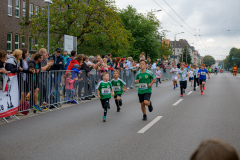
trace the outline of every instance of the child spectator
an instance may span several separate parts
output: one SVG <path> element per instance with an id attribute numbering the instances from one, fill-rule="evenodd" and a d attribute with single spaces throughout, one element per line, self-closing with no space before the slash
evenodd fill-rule
<path id="1" fill-rule="evenodd" d="M 68 72 L 66 75 L 65 85 L 66 99 L 69 101 L 67 102 L 71 102 L 72 99 L 73 101 L 73 97 L 75 90 L 73 88 L 73 83 L 77 81 L 76 80 L 75 78 L 73 79 L 71 79 L 72 75 L 72 73 Z"/>

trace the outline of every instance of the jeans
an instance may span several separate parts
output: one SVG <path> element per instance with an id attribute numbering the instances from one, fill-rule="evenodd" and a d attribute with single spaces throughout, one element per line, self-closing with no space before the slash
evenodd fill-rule
<path id="1" fill-rule="evenodd" d="M 127 87 L 130 87 L 132 82 L 132 77 L 131 72 L 128 77 L 127 75 Z"/>
<path id="2" fill-rule="evenodd" d="M 161 83 L 161 78 L 156 78 L 156 86 L 158 86 L 158 82 Z"/>
<path id="3" fill-rule="evenodd" d="M 71 89 L 66 89 L 65 92 L 66 96 L 66 100 L 70 99 L 68 98 L 73 99 L 73 97 L 75 90 Z"/>

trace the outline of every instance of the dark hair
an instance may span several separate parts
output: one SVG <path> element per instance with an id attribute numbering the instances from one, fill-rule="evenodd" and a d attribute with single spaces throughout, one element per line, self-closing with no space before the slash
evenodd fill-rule
<path id="1" fill-rule="evenodd" d="M 210 140 L 203 141 L 198 148 L 192 155 L 190 160 L 220 160 L 218 159 L 225 160 L 239 160 L 239 158 L 236 151 L 232 146 L 225 142 L 218 140 L 214 139 L 210 139 Z"/>
<path id="2" fill-rule="evenodd" d="M 101 59 L 102 57 L 102 59 L 105 58 L 105 55 L 102 55 Z"/>
<path id="3" fill-rule="evenodd" d="M 79 54 L 76 58 L 76 59 L 80 64 L 80 61 L 83 61 L 84 55 L 83 54 Z"/>
<path id="4" fill-rule="evenodd" d="M 111 53 L 108 53 L 108 56 L 111 56 Z"/>
<path id="5" fill-rule="evenodd" d="M 36 53 L 35 55 L 34 53 L 34 60 L 36 61 L 40 58 L 41 58 L 42 55 L 40 53 Z"/>
<path id="6" fill-rule="evenodd" d="M 147 61 L 143 59 L 142 59 L 138 62 L 141 63 L 142 61 L 146 63 L 144 64 L 147 64 Z"/>
<path id="7" fill-rule="evenodd" d="M 71 52 L 71 56 L 75 56 L 76 54 L 76 50 L 72 50 Z"/>
<path id="8" fill-rule="evenodd" d="M 114 63 L 118 63 L 117 62 L 116 58 L 113 58 L 112 62 Z"/>
<path id="9" fill-rule="evenodd" d="M 84 61 L 89 58 L 88 57 L 88 56 L 85 55 L 83 58 L 83 62 Z"/>
<path id="10" fill-rule="evenodd" d="M 0 50 L 0 58 L 2 58 L 6 56 L 7 54 L 7 52 L 3 50 Z"/>
<path id="11" fill-rule="evenodd" d="M 26 48 L 22 48 L 20 49 L 22 52 L 22 59 L 26 59 L 26 58 L 25 54 L 28 52 Z"/>

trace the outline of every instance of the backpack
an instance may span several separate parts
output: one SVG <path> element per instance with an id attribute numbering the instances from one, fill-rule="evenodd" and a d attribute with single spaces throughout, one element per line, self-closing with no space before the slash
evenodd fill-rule
<path id="1" fill-rule="evenodd" d="M 19 111 L 24 111 L 20 113 L 23 113 L 21 114 L 27 115 L 29 112 L 30 105 L 29 104 L 27 101 L 24 101 L 19 107 Z"/>

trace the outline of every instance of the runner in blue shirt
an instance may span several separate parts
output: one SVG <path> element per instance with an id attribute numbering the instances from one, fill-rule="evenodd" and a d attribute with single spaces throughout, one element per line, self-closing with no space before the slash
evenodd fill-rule
<path id="1" fill-rule="evenodd" d="M 205 90 L 206 76 L 207 73 L 208 75 L 208 79 L 210 79 L 210 75 L 207 69 L 203 68 L 205 67 L 205 64 L 201 64 L 201 67 L 198 71 L 199 80 L 200 84 L 201 95 L 203 95 L 203 90 Z"/>

